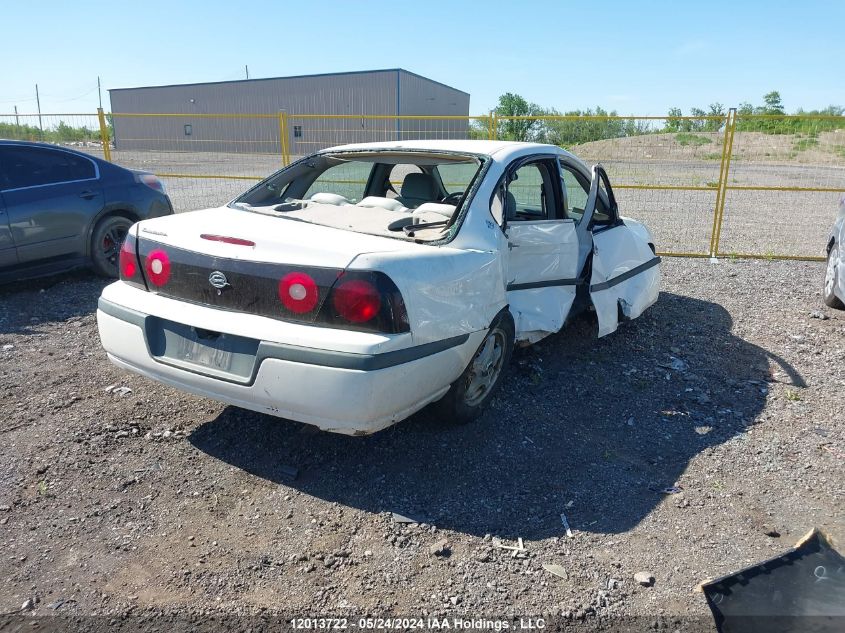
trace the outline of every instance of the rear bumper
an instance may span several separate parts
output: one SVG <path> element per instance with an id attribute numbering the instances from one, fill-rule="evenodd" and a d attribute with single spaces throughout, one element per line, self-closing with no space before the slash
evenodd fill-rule
<path id="1" fill-rule="evenodd" d="M 373 433 L 407 417 L 427 404 L 443 396 L 453 381 L 462 373 L 484 336 L 484 332 L 477 332 L 441 341 L 384 352 L 362 353 L 307 347 L 284 341 L 258 341 L 252 371 L 240 376 L 230 376 L 183 362 L 178 364 L 151 351 L 151 324 L 158 318 L 101 298 L 96 315 L 101 340 L 110 360 L 116 365 L 185 391 L 251 410 L 315 425 L 327 431 L 358 435 Z"/>

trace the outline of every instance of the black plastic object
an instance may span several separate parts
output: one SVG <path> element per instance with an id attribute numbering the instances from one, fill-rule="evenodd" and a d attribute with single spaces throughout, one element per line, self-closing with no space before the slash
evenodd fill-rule
<path id="1" fill-rule="evenodd" d="M 777 557 L 727 576 L 705 583 L 701 586 L 714 617 L 718 633 L 842 633 L 845 629 L 845 558 L 833 548 L 823 533 L 813 530 L 791 550 Z"/>

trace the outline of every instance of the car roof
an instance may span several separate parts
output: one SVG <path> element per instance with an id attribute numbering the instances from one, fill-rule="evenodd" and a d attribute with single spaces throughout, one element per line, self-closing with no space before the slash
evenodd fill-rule
<path id="1" fill-rule="evenodd" d="M 7 144 L 39 147 L 52 148 L 57 148 L 73 150 L 62 145 L 45 142 L 9 139 L 0 138 L 0 143 Z"/>
<path id="2" fill-rule="evenodd" d="M 555 145 L 538 143 L 494 140 L 437 140 L 427 139 L 425 140 L 411 140 L 359 143 L 337 146 L 323 150 L 323 152 L 364 150 L 368 151 L 379 150 L 418 150 L 462 152 L 484 155 L 494 157 L 498 160 L 506 160 L 531 153 L 540 152 L 550 153 L 568 156 L 580 161 L 575 156 Z"/>
<path id="3" fill-rule="evenodd" d="M 44 142 L 32 141 L 27 141 L 7 139 L 0 138 L 0 144 L 33 147 L 39 147 L 49 149 L 56 149 L 69 152 L 80 155 L 93 160 L 100 161 L 100 158 L 80 151 L 72 147 L 68 147 L 64 145 Z"/>

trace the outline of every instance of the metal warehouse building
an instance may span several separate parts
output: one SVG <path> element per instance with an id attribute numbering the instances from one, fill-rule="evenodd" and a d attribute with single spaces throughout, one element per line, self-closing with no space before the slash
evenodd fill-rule
<path id="1" fill-rule="evenodd" d="M 469 115 L 469 94 L 402 69 L 379 70 L 287 77 L 117 89 L 109 90 L 116 148 L 131 150 L 247 152 L 274 153 L 287 150 L 290 155 L 301 155 L 341 143 L 420 138 L 467 138 L 468 119 L 410 119 L 396 117 L 442 115 L 464 117 Z"/>

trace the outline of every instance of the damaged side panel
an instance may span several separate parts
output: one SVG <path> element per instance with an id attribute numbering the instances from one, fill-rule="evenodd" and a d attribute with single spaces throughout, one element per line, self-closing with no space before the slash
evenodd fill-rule
<path id="1" fill-rule="evenodd" d="M 573 221 L 540 221 L 536 222 L 513 222 L 507 228 L 507 242 L 502 247 L 508 254 L 508 303 L 515 322 L 516 340 L 520 342 L 534 343 L 562 328 L 576 297 L 579 241 Z"/>
<path id="2" fill-rule="evenodd" d="M 350 264 L 349 270 L 361 269 L 368 270 L 375 269 L 383 271 L 394 281 L 401 292 L 413 323 L 412 336 L 415 345 L 442 340 L 487 329 L 495 316 L 506 303 L 501 267 L 498 256 L 492 252 L 452 249 L 445 247 L 434 247 L 425 252 L 418 252 L 411 255 L 392 252 L 361 254 Z"/>
<path id="3" fill-rule="evenodd" d="M 620 313 L 625 320 L 636 318 L 658 299 L 661 273 L 659 267 L 660 258 L 655 256 L 647 243 L 623 226 L 601 231 L 593 236 L 594 248 L 590 294 L 597 316 L 599 328 L 598 333 L 599 338 L 617 330 Z"/>
<path id="4" fill-rule="evenodd" d="M 516 340 L 520 342 L 535 343 L 545 337 L 562 329 L 576 296 L 576 285 L 534 289 L 509 293 L 510 309 L 514 319 L 516 331 Z"/>

